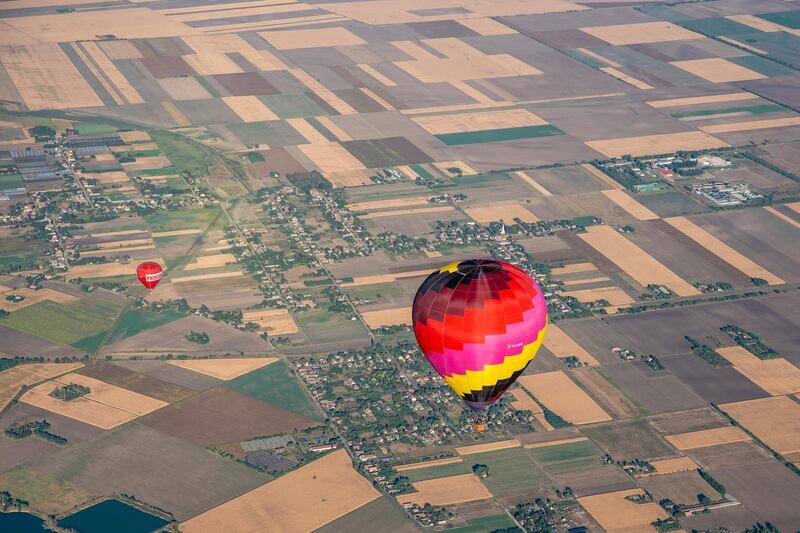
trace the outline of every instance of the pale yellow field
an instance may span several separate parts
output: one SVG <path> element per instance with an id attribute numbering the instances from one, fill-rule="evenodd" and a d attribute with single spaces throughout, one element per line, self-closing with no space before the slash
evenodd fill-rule
<path id="1" fill-rule="evenodd" d="M 563 285 L 566 287 L 577 285 L 592 283 L 607 282 L 611 281 L 609 277 L 605 276 L 599 276 L 595 277 L 585 278 L 569 280 L 562 281 Z"/>
<path id="2" fill-rule="evenodd" d="M 366 285 L 392 282 L 398 279 L 423 276 L 426 276 L 431 273 L 431 270 L 425 269 L 423 270 L 419 270 L 389 274 L 382 274 L 367 276 L 355 277 L 352 282 L 347 282 L 339 283 L 341 287 Z"/>
<path id="3" fill-rule="evenodd" d="M 800 202 L 791 202 L 793 203 L 788 203 L 784 205 L 789 208 L 799 214 L 800 214 Z"/>
<path id="4" fill-rule="evenodd" d="M 370 176 L 371 172 L 364 169 L 354 170 L 334 172 L 328 173 L 325 177 L 332 183 L 334 187 L 354 187 L 362 185 L 370 185 L 371 183 Z"/>
<path id="5" fill-rule="evenodd" d="M 557 357 L 575 356 L 584 363 L 591 365 L 596 365 L 600 363 L 597 360 L 556 325 L 550 322 L 547 328 L 547 333 L 542 344 Z"/>
<path id="6" fill-rule="evenodd" d="M 575 273 L 590 272 L 596 271 L 598 269 L 592 263 L 586 262 L 576 263 L 563 266 L 551 269 L 551 274 L 554 276 L 559 276 L 571 274 Z"/>
<path id="7" fill-rule="evenodd" d="M 594 175 L 598 179 L 613 189 L 621 190 L 625 188 L 621 185 L 613 178 L 595 166 L 588 163 L 581 164 L 581 167 Z"/>
<path id="8" fill-rule="evenodd" d="M 431 134 L 443 134 L 486 130 L 541 125 L 548 123 L 542 119 L 524 108 L 489 111 L 483 111 L 457 114 L 416 117 L 411 119 Z"/>
<path id="9" fill-rule="evenodd" d="M 195 34 L 200 31 L 173 20 L 157 11 L 143 8 L 122 9 L 80 10 L 70 13 L 65 13 L 7 18 L 3 22 L 9 28 L 17 30 L 17 34 L 3 35 L 2 42 L 12 44 L 31 42 L 30 36 L 34 36 L 40 42 L 52 43 L 74 41 L 92 41 L 97 39 L 98 31 L 114 35 L 119 39 L 170 37 Z M 27 36 L 27 40 L 20 37 Z"/>
<path id="10" fill-rule="evenodd" d="M 367 45 L 365 41 L 344 27 L 333 27 L 331 28 L 307 29 L 272 31 L 259 32 L 259 35 L 269 42 L 273 47 L 279 50 L 286 50 L 306 48 L 314 48 L 340 46 Z"/>
<path id="11" fill-rule="evenodd" d="M 799 222 L 777 210 L 770 206 L 765 206 L 764 209 L 773 215 L 779 218 L 785 222 L 799 229 L 800 229 L 800 222 Z"/>
<path id="12" fill-rule="evenodd" d="M 656 530 L 649 524 L 654 521 L 668 517 L 665 512 L 658 504 L 652 502 L 642 503 L 635 503 L 625 499 L 626 497 L 645 493 L 642 489 L 637 488 L 577 498 L 579 503 L 600 525 L 606 531 L 623 530 L 630 533 Z"/>
<path id="13" fill-rule="evenodd" d="M 450 464 L 459 463 L 464 460 L 460 457 L 452 457 L 448 458 L 442 459 L 402 465 L 395 467 L 395 470 L 399 472 L 413 470 L 435 466 L 438 466 Z"/>
<path id="14" fill-rule="evenodd" d="M 769 55 L 768 52 L 737 40 L 729 37 L 723 36 L 717 36 L 717 38 L 725 42 L 744 49 L 759 55 Z"/>
<path id="15" fill-rule="evenodd" d="M 749 436 L 739 428 L 734 426 L 724 427 L 664 436 L 675 448 L 682 451 L 731 443 L 746 441 L 751 440 Z"/>
<path id="16" fill-rule="evenodd" d="M 580 238 L 618 266 L 640 284 L 645 287 L 650 284 L 664 285 L 680 296 L 688 296 L 700 294 L 699 290 L 689 284 L 626 238 L 610 227 L 604 225 L 588 227 L 586 233 L 579 234 Z"/>
<path id="17" fill-rule="evenodd" d="M 342 114 L 355 114 L 357 111 L 308 73 L 299 68 L 294 68 L 289 71 L 295 78 L 306 86 L 337 111 Z"/>
<path id="18" fill-rule="evenodd" d="M 444 38 L 439 38 L 423 39 L 423 43 L 437 51 L 441 54 L 448 58 L 461 57 L 476 57 L 486 55 L 482 52 L 460 39 L 453 37 L 446 37 Z"/>
<path id="19" fill-rule="evenodd" d="M 191 123 L 188 119 L 177 107 L 174 102 L 170 101 L 161 102 L 161 106 L 175 121 L 177 125 L 182 127 L 191 126 Z"/>
<path id="20" fill-rule="evenodd" d="M 129 41 L 125 40 L 110 40 L 108 41 L 101 41 L 97 42 L 98 46 L 101 48 L 108 58 L 112 60 L 131 59 L 138 59 L 142 58 L 141 52 Z M 129 139 L 121 135 L 124 140 L 128 141 Z M 135 133 L 133 132 L 122 132 L 125 133 Z M 149 134 L 147 138 L 149 139 Z"/>
<path id="21" fill-rule="evenodd" d="M 697 131 L 631 137 L 588 141 L 585 144 L 609 157 L 620 157 L 624 155 L 639 156 L 670 153 L 683 150 L 698 150 L 730 146 L 727 143 L 703 132 Z"/>
<path id="22" fill-rule="evenodd" d="M 375 69 L 375 68 L 368 64 L 363 63 L 358 65 L 361 69 L 372 77 L 379 82 L 385 86 L 395 86 L 398 84 L 386 76 Z"/>
<path id="23" fill-rule="evenodd" d="M 456 448 L 456 452 L 461 456 L 500 450 L 509 448 L 518 447 L 522 444 L 514 438 L 509 440 L 459 447 Z"/>
<path id="24" fill-rule="evenodd" d="M 49 379 L 64 374 L 66 374 L 84 366 L 82 363 L 74 362 L 67 363 L 40 363 L 20 365 L 15 368 L 34 375 L 42 379 Z"/>
<path id="25" fill-rule="evenodd" d="M 230 380 L 272 363 L 280 359 L 274 358 L 246 358 L 224 359 L 173 360 L 169 361 L 170 364 L 219 379 L 226 381 Z"/>
<path id="26" fill-rule="evenodd" d="M 458 80 L 450 82 L 451 85 L 477 102 L 491 104 L 495 102 L 491 97 L 487 95 L 463 81 Z"/>
<path id="27" fill-rule="evenodd" d="M 566 420 L 574 424 L 585 424 L 611 420 L 610 416 L 587 394 L 581 389 L 562 371 L 554 371 L 537 374 L 525 375 L 518 377 L 518 382 L 535 396 L 545 406 Z"/>
<path id="28" fill-rule="evenodd" d="M 473 473 L 459 475 L 433 479 L 418 482 L 411 484 L 418 492 L 397 495 L 397 501 L 402 504 L 409 503 L 415 503 L 422 506 L 426 503 L 433 505 L 445 505 L 492 498 L 492 494 Z"/>
<path id="29" fill-rule="evenodd" d="M 38 290 L 34 290 L 24 287 L 18 289 L 8 290 L 4 286 L 0 285 L 0 294 L 7 295 L 16 295 L 25 297 L 23 301 L 15 303 L 10 301 L 2 301 L 2 308 L 10 312 L 46 300 L 64 304 L 76 301 L 78 298 L 72 295 L 47 288 L 43 288 Z"/>
<path id="30" fill-rule="evenodd" d="M 243 321 L 257 323 L 261 329 L 263 329 L 274 335 L 280 335 L 291 334 L 299 332 L 299 328 L 287 310 L 283 309 L 263 309 L 265 310 L 245 311 L 243 314 Z"/>
<path id="31" fill-rule="evenodd" d="M 602 193 L 629 214 L 638 220 L 653 220 L 661 218 L 649 209 L 641 204 L 621 189 L 602 190 Z"/>
<path id="32" fill-rule="evenodd" d="M 170 13 L 174 19 L 183 22 L 192 22 L 208 20 L 220 18 L 235 18 L 282 13 L 287 13 L 309 9 L 308 5 L 301 2 L 279 3 L 270 2 L 265 5 L 260 5 L 256 1 L 250 6 L 243 6 L 237 9 L 232 5 L 224 4 L 227 8 L 222 10 L 217 9 L 208 11 L 204 10 L 198 10 L 193 12 L 179 13 Z"/>
<path id="33" fill-rule="evenodd" d="M 171 162 L 166 156 L 160 155 L 159 156 L 137 157 L 135 162 L 127 163 L 122 163 L 123 168 L 129 171 L 137 171 L 154 169 L 169 168 L 172 164 Z"/>
<path id="34" fill-rule="evenodd" d="M 415 208 L 396 210 L 372 212 L 358 217 L 363 220 L 368 219 L 397 216 L 401 216 L 414 215 L 423 213 L 440 212 L 452 211 L 455 207 L 448 205 L 439 205 L 439 206 Z"/>
<path id="35" fill-rule="evenodd" d="M 693 460 L 687 457 L 679 457 L 675 458 L 661 460 L 650 461 L 651 465 L 655 468 L 655 475 L 661 475 L 684 471 L 696 470 L 698 466 Z"/>
<path id="36" fill-rule="evenodd" d="M 97 66 L 106 77 L 113 88 L 123 99 L 122 103 L 135 104 L 145 103 L 141 96 L 114 64 L 106 55 L 103 50 L 99 47 L 97 42 L 89 41 L 81 44 L 86 52 L 97 65 Z M 111 94 L 114 95 L 113 89 Z M 87 62 L 87 66 L 91 63 Z"/>
<path id="37" fill-rule="evenodd" d="M 176 277 L 172 278 L 172 283 L 182 283 L 214 279 L 218 279 L 232 277 L 236 277 L 244 275 L 242 271 L 233 271 L 229 272 L 224 272 L 204 274 L 189 276 Z"/>
<path id="38" fill-rule="evenodd" d="M 719 405 L 720 408 L 745 428 L 778 453 L 785 454 L 800 452 L 800 405 L 785 395 Z"/>
<path id="39" fill-rule="evenodd" d="M 702 35 L 692 32 L 672 23 L 659 21 L 655 22 L 626 24 L 579 28 L 584 32 L 603 40 L 613 45 L 628 45 L 692 39 L 703 39 Z"/>
<path id="40" fill-rule="evenodd" d="M 764 32 L 770 32 L 785 31 L 786 27 L 752 15 L 733 15 L 727 16 L 725 18 Z"/>
<path id="41" fill-rule="evenodd" d="M 365 169 L 364 165 L 353 156 L 343 147 L 337 143 L 328 143 L 324 144 L 306 144 L 296 146 L 324 173 Z"/>
<path id="42" fill-rule="evenodd" d="M 6 405 L 10 402 L 23 386 L 30 385 L 42 380 L 42 378 L 18 368 L 11 368 L 4 371 L 0 372 L 0 410 L 5 409 Z"/>
<path id="43" fill-rule="evenodd" d="M 635 300 L 619 287 L 614 286 L 591 289 L 565 291 L 561 294 L 565 296 L 571 296 L 582 302 L 588 303 L 603 299 L 608 301 L 611 307 L 616 311 L 616 307 L 632 304 Z"/>
<path id="44" fill-rule="evenodd" d="M 236 258 L 233 254 L 225 253 L 212 255 L 202 256 L 197 257 L 183 269 L 187 271 L 197 270 L 224 266 L 228 264 L 236 262 Z"/>
<path id="45" fill-rule="evenodd" d="M 750 259 L 723 242 L 685 217 L 672 217 L 663 220 L 711 252 L 718 257 L 749 277 L 762 278 L 772 285 L 786 283 L 782 279 L 771 273 Z"/>
<path id="46" fill-rule="evenodd" d="M 239 35 L 232 33 L 211 35 L 211 34 L 184 36 L 183 39 L 198 55 L 238 53 L 260 70 L 264 71 L 283 70 L 287 69 L 286 65 L 270 52 L 266 50 L 257 50 Z M 214 10 L 215 16 L 219 16 L 219 12 Z M 223 26 L 215 26 L 215 29 L 221 29 Z M 227 25 L 228 27 L 237 25 Z"/>
<path id="47" fill-rule="evenodd" d="M 417 196 L 415 197 L 397 198 L 395 199 L 379 200 L 359 202 L 349 204 L 348 207 L 351 211 L 363 211 L 377 209 L 423 205 L 427 205 L 432 196 Z"/>
<path id="48" fill-rule="evenodd" d="M 353 468 L 346 450 L 337 450 L 313 462 L 199 515 L 182 524 L 180 528 L 184 533 L 204 533 L 215 531 L 260 532 L 268 523 L 270 532 L 281 533 L 292 533 L 302 531 L 312 531 L 380 497 L 380 493 L 372 487 L 371 483 L 357 473 Z"/>
<path id="49" fill-rule="evenodd" d="M 43 383 L 24 394 L 20 401 L 105 429 L 110 429 L 138 417 L 163 407 L 166 403 L 89 377 L 77 374 L 69 374 L 56 380 Z M 84 396 L 68 402 L 63 401 L 50 396 L 51 391 L 71 383 L 81 384 L 90 388 L 91 392 Z"/>
<path id="50" fill-rule="evenodd" d="M 394 64 L 424 83 L 438 83 L 479 79 L 539 75 L 541 71 L 508 54 L 489 55 L 465 58 L 461 57 L 445 59 L 434 57 L 409 61 L 399 61 Z"/>
<path id="51" fill-rule="evenodd" d="M 782 395 L 800 392 L 800 369 L 785 359 L 781 358 L 762 360 L 740 346 L 717 348 L 717 352 L 731 362 L 736 370 L 760 387 L 772 395 Z"/>
<path id="52" fill-rule="evenodd" d="M 66 279 L 83 278 L 109 277 L 116 276 L 135 276 L 138 263 L 132 261 L 128 263 L 110 263 L 90 265 L 79 265 L 71 267 L 65 275 Z M 160 258 L 155 258 L 150 261 L 158 262 L 162 267 L 166 267 Z"/>
<path id="53" fill-rule="evenodd" d="M 543 186 L 536 181 L 534 179 L 528 172 L 519 171 L 511 172 L 521 179 L 545 197 L 549 197 L 553 194 Z"/>
<path id="54" fill-rule="evenodd" d="M 600 70 L 632 86 L 641 90 L 646 90 L 653 89 L 653 86 L 646 83 L 625 73 L 614 67 L 601 67 Z"/>
<path id="55" fill-rule="evenodd" d="M 171 230 L 169 231 L 155 232 L 150 235 L 155 238 L 191 235 L 202 234 L 204 230 L 198 229 L 186 229 L 184 230 Z"/>
<path id="56" fill-rule="evenodd" d="M 589 437 L 581 436 L 582 437 L 577 437 L 561 439 L 550 441 L 533 443 L 524 445 L 524 448 L 528 449 L 532 449 L 555 446 L 559 445 L 568 444 L 587 441 Z"/>
<path id="57" fill-rule="evenodd" d="M 411 307 L 404 307 L 402 308 L 360 312 L 361 316 L 370 328 L 378 328 L 382 326 L 388 326 L 406 324 L 411 325 Z"/>
<path id="58" fill-rule="evenodd" d="M 376 102 L 387 111 L 396 111 L 396 109 L 393 105 L 370 89 L 366 87 L 362 87 L 358 89 L 370 98 Z"/>
<path id="59" fill-rule="evenodd" d="M 462 175 L 466 176 L 471 175 L 478 174 L 478 172 L 476 171 L 464 161 L 456 160 L 458 161 L 446 161 L 434 162 L 433 165 L 448 176 L 453 176 L 457 175 L 447 169 L 452 168 L 458 168 L 462 171 Z"/>
<path id="60" fill-rule="evenodd" d="M 242 69 L 224 53 L 204 53 L 200 54 L 193 54 L 183 55 L 182 57 L 199 75 L 212 75 L 238 73 L 242 72 Z"/>
<path id="61" fill-rule="evenodd" d="M 458 21 L 461 25 L 465 26 L 470 29 L 483 36 L 508 35 L 517 33 L 515 30 L 496 21 L 490 18 L 479 17 L 477 18 L 465 18 Z"/>
<path id="62" fill-rule="evenodd" d="M 95 93 L 63 51 L 57 44 L 40 43 L 38 44 L 21 44 L 13 46 L 0 46 L 0 61 L 19 92 L 26 106 L 30 110 L 75 108 L 80 107 L 102 106 L 103 102 Z M 4 24 L 38 17 L 3 18 Z"/>
<path id="63" fill-rule="evenodd" d="M 721 124 L 702 126 L 700 129 L 709 133 L 725 133 L 756 130 L 761 129 L 778 128 L 796 126 L 800 126 L 800 117 L 787 117 L 780 118 Z"/>
<path id="64" fill-rule="evenodd" d="M 535 414 L 538 414 L 543 412 L 542 408 L 522 389 L 514 389 L 507 392 L 513 398 L 512 405 L 516 410 L 528 410 Z"/>
<path id="65" fill-rule="evenodd" d="M 85 251 L 81 251 L 81 257 L 87 257 L 102 256 L 107 254 L 116 252 L 120 251 L 124 251 L 128 252 L 141 250 L 154 249 L 156 248 L 154 244 L 137 246 L 122 248 L 102 249 Z"/>
<path id="66" fill-rule="evenodd" d="M 685 106 L 713 103 L 737 101 L 754 99 L 758 99 L 758 96 L 747 92 L 737 92 L 735 93 L 729 93 L 705 96 L 689 97 L 670 99 L 656 100 L 645 102 L 649 105 L 656 108 L 663 108 Z"/>
<path id="67" fill-rule="evenodd" d="M 670 62 L 670 64 L 713 83 L 724 83 L 767 78 L 764 75 L 721 58 L 708 58 L 695 60 L 679 61 Z"/>
<path id="68" fill-rule="evenodd" d="M 291 118 L 286 120 L 297 132 L 305 138 L 308 143 L 315 144 L 329 144 L 329 141 L 307 121 L 301 118 Z"/>
<path id="69" fill-rule="evenodd" d="M 540 219 L 521 205 L 516 203 L 506 204 L 494 205 L 487 207 L 473 207 L 464 209 L 465 213 L 476 222 L 483 223 L 487 223 L 495 221 L 504 221 L 511 224 L 516 218 L 529 223 L 536 222 Z"/>

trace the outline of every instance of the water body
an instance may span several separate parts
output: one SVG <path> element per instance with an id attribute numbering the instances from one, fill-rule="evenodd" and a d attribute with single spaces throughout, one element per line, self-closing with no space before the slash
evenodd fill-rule
<path id="1" fill-rule="evenodd" d="M 53 533 L 53 531 L 44 527 L 42 519 L 34 515 L 23 512 L 16 512 L 4 513 L 0 512 L 0 531 L 4 532 L 25 533 Z"/>
<path id="2" fill-rule="evenodd" d="M 115 499 L 109 499 L 73 514 L 59 521 L 58 525 L 65 528 L 71 528 L 83 533 L 107 533 L 111 531 L 118 533 L 149 533 L 158 529 L 169 522 L 159 517 L 142 511 Z"/>

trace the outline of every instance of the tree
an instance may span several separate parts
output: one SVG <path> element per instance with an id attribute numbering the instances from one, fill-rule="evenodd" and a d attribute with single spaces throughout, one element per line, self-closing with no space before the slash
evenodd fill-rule
<path id="1" fill-rule="evenodd" d="M 697 498 L 700 504 L 706 505 L 710 504 L 712 500 L 707 496 L 703 493 L 698 493 Z"/>
<path id="2" fill-rule="evenodd" d="M 48 126 L 42 125 L 38 125 L 29 129 L 30 134 L 35 137 L 53 137 L 56 135 L 56 131 L 52 128 Z"/>
<path id="3" fill-rule="evenodd" d="M 490 471 L 488 466 L 484 464 L 474 464 L 472 467 L 473 473 L 479 477 L 483 478 L 488 477 Z"/>

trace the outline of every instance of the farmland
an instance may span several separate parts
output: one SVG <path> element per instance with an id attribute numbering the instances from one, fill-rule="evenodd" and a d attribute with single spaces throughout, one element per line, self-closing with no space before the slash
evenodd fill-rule
<path id="1" fill-rule="evenodd" d="M 318 418 L 318 412 L 291 372 L 286 362 L 282 360 L 239 377 L 228 382 L 226 386 L 233 390 L 252 396 L 256 398 L 276 405 L 310 418 Z"/>

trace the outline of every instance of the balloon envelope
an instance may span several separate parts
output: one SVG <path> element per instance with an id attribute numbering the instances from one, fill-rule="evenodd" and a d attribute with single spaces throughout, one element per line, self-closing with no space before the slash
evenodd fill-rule
<path id="1" fill-rule="evenodd" d="M 417 291 L 413 304 L 412 319 L 415 336 L 422 351 L 434 368 L 457 394 L 473 409 L 480 410 L 495 402 L 525 369 L 540 347 L 546 331 L 547 321 L 547 307 L 541 288 L 528 274 L 516 266 L 495 259 L 471 259 L 449 264 L 429 275 Z"/>
<path id="2" fill-rule="evenodd" d="M 137 276 L 139 280 L 146 288 L 151 289 L 156 287 L 163 275 L 163 268 L 158 263 L 152 262 L 143 262 L 137 268 Z"/>

